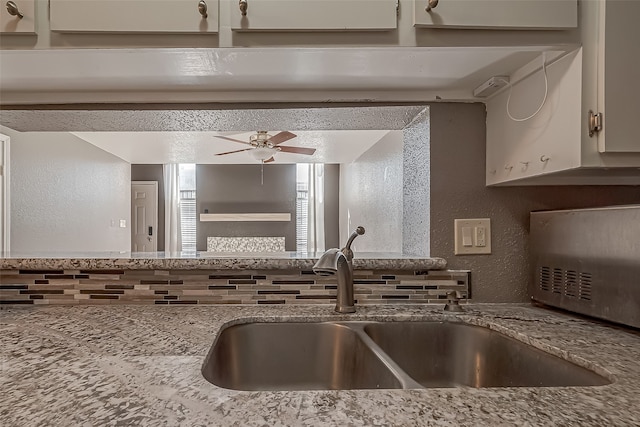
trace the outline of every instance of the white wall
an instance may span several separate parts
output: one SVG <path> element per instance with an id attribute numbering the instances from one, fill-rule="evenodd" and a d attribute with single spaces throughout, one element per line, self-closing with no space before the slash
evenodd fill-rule
<path id="1" fill-rule="evenodd" d="M 403 138 L 402 131 L 391 131 L 377 143 L 352 163 L 341 165 L 340 182 L 340 242 L 344 244 L 353 230 L 360 225 L 365 226 L 366 234 L 356 239 L 352 247 L 357 252 L 402 252 L 403 218 Z"/>
<path id="2" fill-rule="evenodd" d="M 11 137 L 11 253 L 35 252 L 57 252 L 130 251 L 130 164 L 68 133 L 20 133 L 1 126 L 0 131 Z M 126 228 L 119 228 L 120 219 L 126 220 Z"/>

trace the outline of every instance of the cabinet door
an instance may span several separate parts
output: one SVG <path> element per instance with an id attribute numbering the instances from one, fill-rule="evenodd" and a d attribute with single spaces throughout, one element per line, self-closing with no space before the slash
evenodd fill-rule
<path id="1" fill-rule="evenodd" d="M 35 34 L 35 0 L 13 0 L 13 1 L 22 17 L 11 15 L 8 11 L 6 5 L 6 1 L 2 3 L 0 11 L 0 33 L 5 34 Z"/>
<path id="2" fill-rule="evenodd" d="M 439 0 L 436 6 L 427 12 L 428 0 L 414 0 L 414 26 L 419 27 L 483 28 L 496 29 L 549 29 L 577 27 L 577 0 Z"/>
<path id="3" fill-rule="evenodd" d="M 161 33 L 218 33 L 218 0 L 204 0 L 207 8 L 206 17 L 202 16 L 199 10 L 199 0 L 82 0 L 50 0 L 50 23 L 52 31 L 65 32 Z"/>
<path id="4" fill-rule="evenodd" d="M 598 151 L 609 153 L 640 153 L 640 140 L 637 123 L 640 112 L 640 27 L 637 22 L 640 17 L 640 1 L 610 0 L 603 4 L 606 8 L 600 22 L 605 31 L 599 35 L 605 40 L 599 44 L 603 49 L 599 51 L 598 66 L 598 84 L 599 88 L 598 111 L 603 113 L 603 127 L 598 136 Z"/>
<path id="5" fill-rule="evenodd" d="M 243 16 L 238 6 L 232 1 L 230 21 L 232 30 L 241 31 L 306 31 L 391 30 L 397 28 L 397 0 L 247 0 L 247 14 Z"/>

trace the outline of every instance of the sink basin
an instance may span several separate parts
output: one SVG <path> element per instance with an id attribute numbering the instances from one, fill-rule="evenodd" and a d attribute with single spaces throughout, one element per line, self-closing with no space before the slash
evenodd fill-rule
<path id="1" fill-rule="evenodd" d="M 356 331 L 344 325 L 333 323 L 251 323 L 228 327 L 220 333 L 205 362 L 202 373 L 209 382 L 224 388 L 240 390 L 314 390 L 402 388 L 401 383 L 369 346 L 365 345 Z"/>
<path id="2" fill-rule="evenodd" d="M 355 322 L 287 323 L 251 323 L 231 326 L 221 330 L 204 363 L 202 373 L 209 382 L 220 387 L 238 390 L 326 390 L 349 389 L 415 389 L 441 387 L 518 387 L 589 386 L 609 384 L 607 379 L 591 371 L 487 328 L 451 322 Z"/>
<path id="3" fill-rule="evenodd" d="M 407 322 L 403 323 L 373 323 L 364 327 L 365 331 L 380 348 L 407 374 L 424 387 L 454 387 L 458 386 L 481 387 L 530 387 L 585 386 L 610 384 L 610 381 L 591 371 L 487 328 L 459 323 L 419 322 Z"/>

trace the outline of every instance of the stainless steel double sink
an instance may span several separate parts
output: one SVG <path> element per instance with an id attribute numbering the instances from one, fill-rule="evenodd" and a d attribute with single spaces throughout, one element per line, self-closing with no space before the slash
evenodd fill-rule
<path id="1" fill-rule="evenodd" d="M 528 387 L 589 386 L 610 384 L 609 380 L 587 369 L 487 328 L 455 322 L 353 322 L 287 323 L 252 323 L 229 326 L 220 332 L 204 362 L 202 373 L 207 380 L 216 386 L 237 390 L 325 390 L 348 389 L 418 389 L 440 387 Z"/>

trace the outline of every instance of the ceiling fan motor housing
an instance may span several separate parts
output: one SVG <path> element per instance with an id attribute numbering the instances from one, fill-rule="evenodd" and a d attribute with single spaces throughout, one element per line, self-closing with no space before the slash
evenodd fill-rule
<path id="1" fill-rule="evenodd" d="M 257 133 L 253 135 L 250 136 L 250 143 L 255 146 L 264 146 L 273 147 L 274 145 L 268 141 L 268 140 L 273 137 L 266 132 L 268 131 L 257 131 Z"/>

